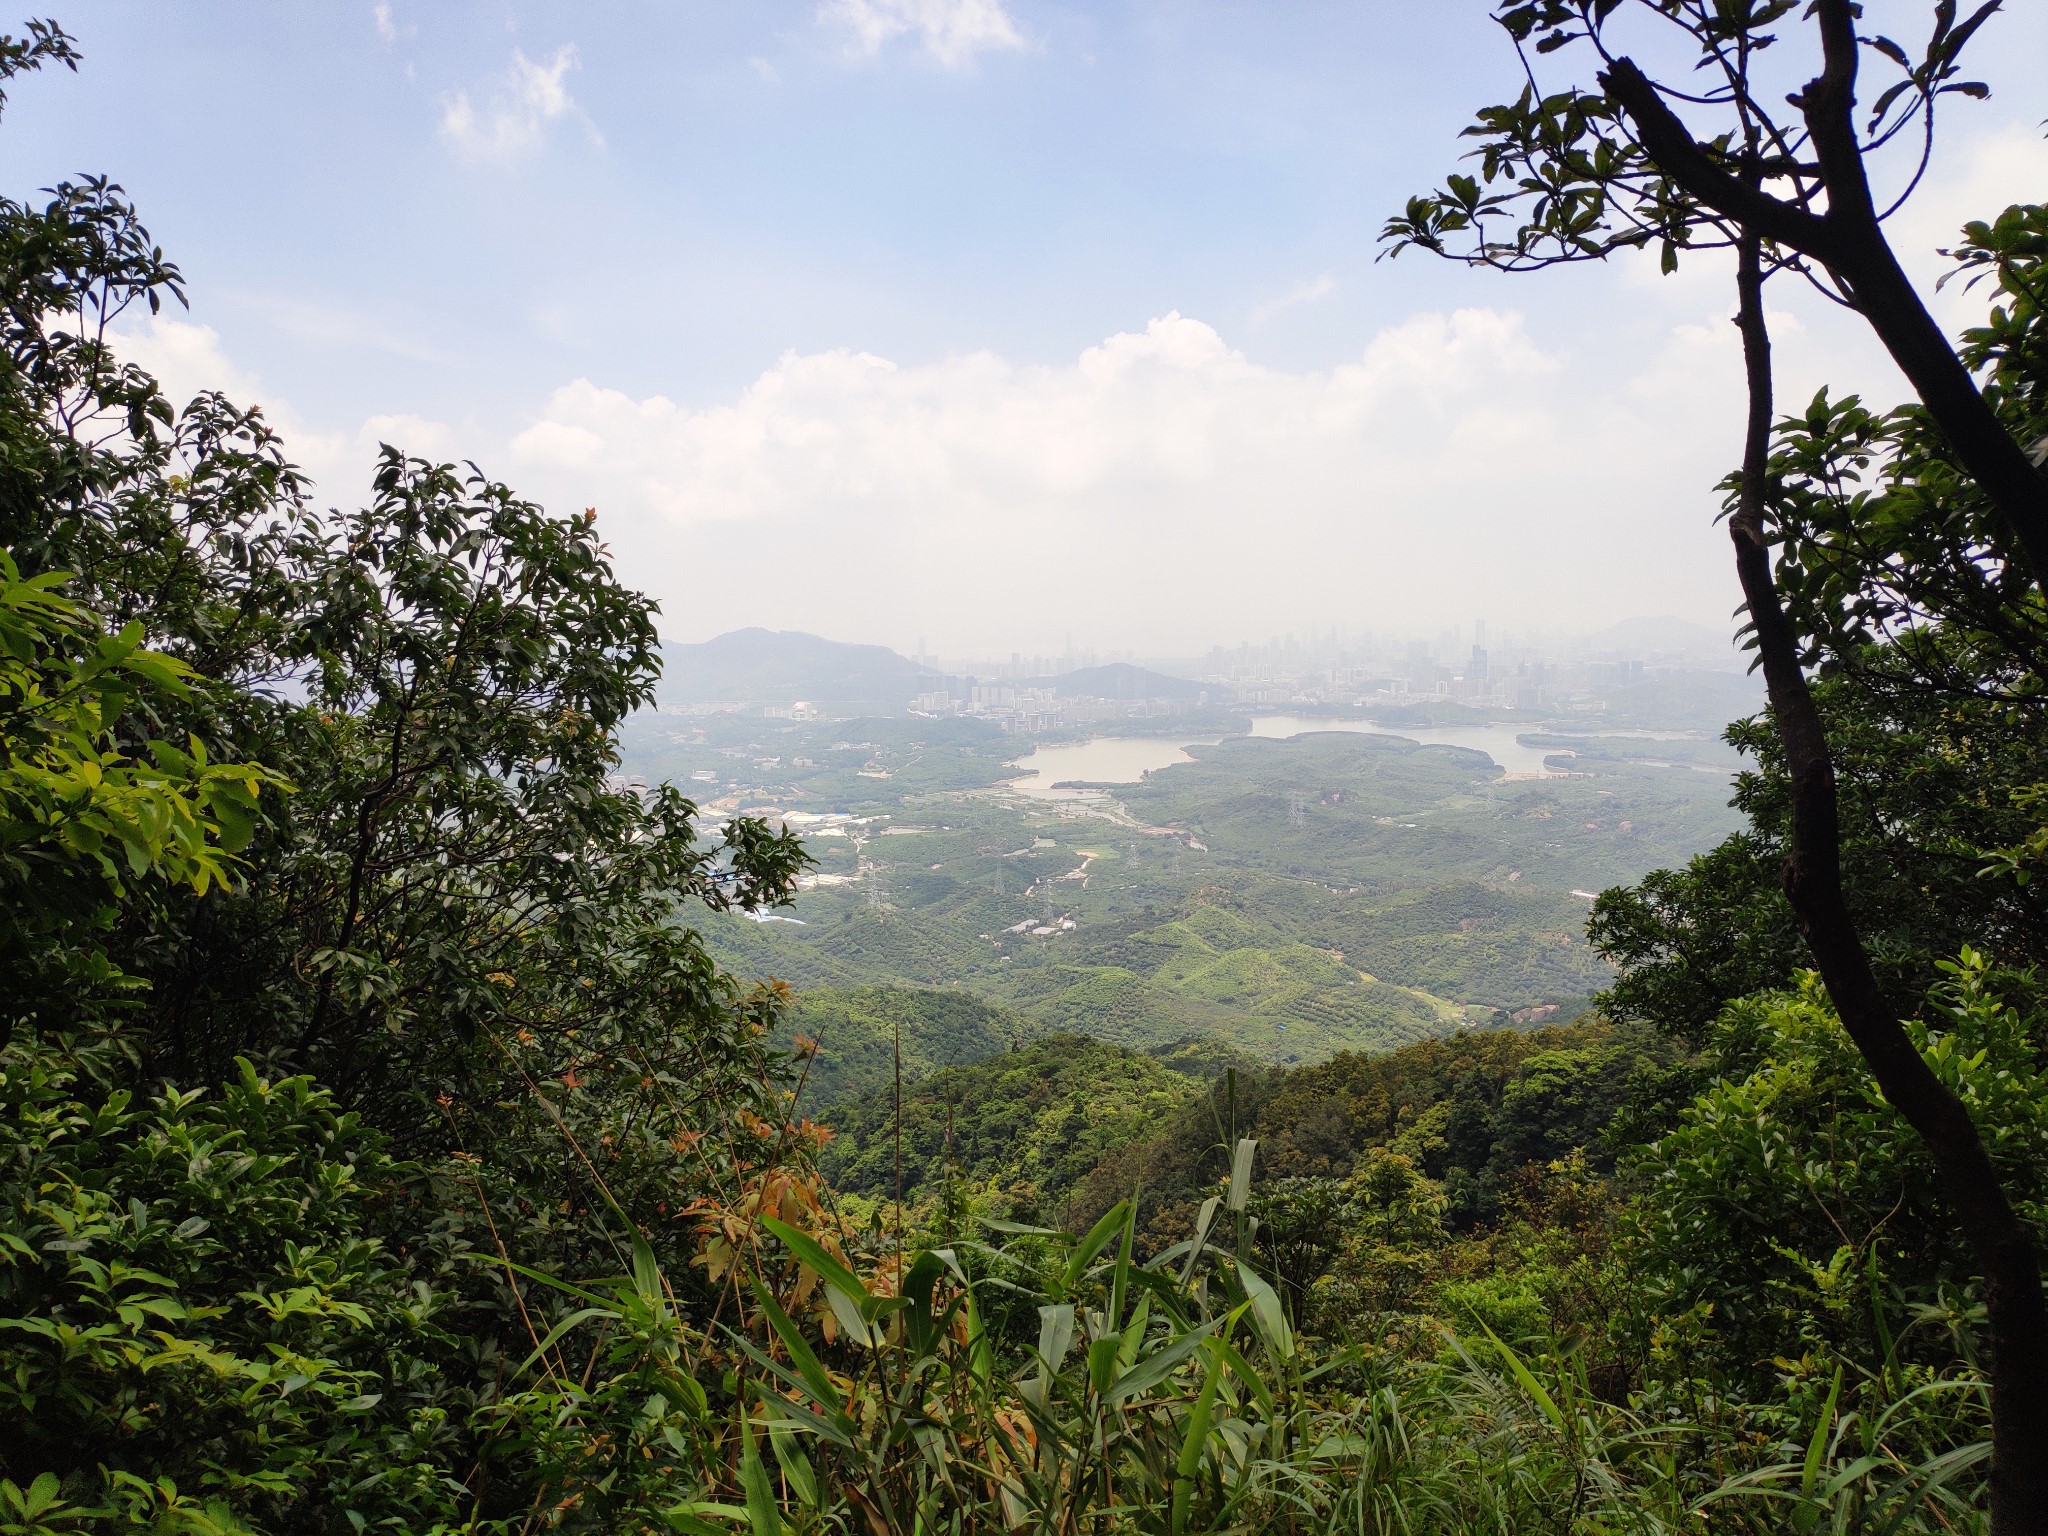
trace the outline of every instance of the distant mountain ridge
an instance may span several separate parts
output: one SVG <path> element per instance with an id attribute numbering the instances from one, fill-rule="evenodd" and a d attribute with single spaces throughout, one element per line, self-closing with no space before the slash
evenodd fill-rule
<path id="1" fill-rule="evenodd" d="M 896 714 L 921 693 L 958 683 L 884 646 L 838 642 L 804 632 L 748 627 L 696 643 L 664 644 L 664 673 L 657 694 L 665 706 L 726 702 L 786 706 L 800 701 L 839 707 L 855 705 Z M 1122 661 L 1048 676 L 1002 680 L 1005 686 L 1050 688 L 1060 697 L 1123 700 L 1165 699 L 1192 702 L 1207 694 L 1213 701 L 1229 697 L 1229 690 Z"/>
<path id="2" fill-rule="evenodd" d="M 884 646 L 841 643 L 803 632 L 752 627 L 725 633 L 702 643 L 664 645 L 664 673 L 657 691 L 662 704 L 675 705 L 731 701 L 762 704 L 789 704 L 801 701 L 835 705 L 862 704 L 898 711 L 937 680 L 937 675 Z"/>

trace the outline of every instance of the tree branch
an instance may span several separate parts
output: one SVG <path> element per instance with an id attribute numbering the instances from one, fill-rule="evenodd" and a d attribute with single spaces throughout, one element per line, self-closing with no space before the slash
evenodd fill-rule
<path id="1" fill-rule="evenodd" d="M 1701 204 L 1770 241 L 1796 249 L 1828 263 L 1832 236 L 1822 217 L 1761 191 L 1714 161 L 1632 60 L 1622 56 L 1598 76 L 1602 89 L 1624 108 L 1653 164 Z"/>
<path id="2" fill-rule="evenodd" d="M 1771 196 L 1714 161 L 1631 60 L 1621 57 L 1599 76 L 1603 88 L 1626 111 L 1651 162 L 1700 203 L 1748 232 L 1826 264 L 1903 372 L 1964 467 L 1993 503 L 2035 585 L 2048 592 L 2048 483 L 1987 402 L 1897 261 L 1876 214 L 1854 122 L 1857 41 L 1851 0 L 1816 0 L 1824 57 L 1823 71 L 1794 100 L 1805 117 L 1829 201 L 1826 215 L 1816 215 Z"/>

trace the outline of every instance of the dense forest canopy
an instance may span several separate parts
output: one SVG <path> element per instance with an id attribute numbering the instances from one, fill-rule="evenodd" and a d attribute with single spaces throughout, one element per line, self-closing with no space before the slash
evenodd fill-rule
<path id="1" fill-rule="evenodd" d="M 119 355 L 116 321 L 183 300 L 183 280 L 113 181 L 74 181 L 0 211 L 0 1532 L 786 1532 L 2041 1531 L 2037 1250 L 2048 1214 L 2048 1017 L 2040 989 L 2048 768 L 2036 514 L 2048 500 L 2048 211 L 1988 209 L 1952 252 L 1984 320 L 1936 358 L 1873 212 L 1852 230 L 1865 159 L 1959 92 L 1961 52 L 1998 8 L 1937 4 L 1923 52 L 1859 33 L 1849 4 L 1536 1 L 1498 8 L 1511 40 L 1537 59 L 1592 57 L 1597 77 L 1481 115 L 1481 174 L 1409 205 L 1391 238 L 1512 268 L 1660 243 L 1674 261 L 1718 240 L 1737 249 L 1752 382 L 1750 451 L 1726 488 L 1771 710 L 1734 726 L 1743 831 L 1686 864 L 1599 897 L 1590 936 L 1618 972 L 1594 1011 L 1560 1028 L 1470 1030 L 1329 957 L 1399 904 L 1339 908 L 1288 952 L 1296 971 L 1387 1012 L 1410 1044 L 1289 1067 L 1249 1059 L 1228 1032 L 1162 1039 L 1160 990 L 1125 1018 L 1102 977 L 1061 978 L 1059 1028 L 964 992 L 846 986 L 808 996 L 719 966 L 706 928 L 786 899 L 811 858 L 795 835 L 742 816 L 711 825 L 677 787 L 623 782 L 619 741 L 659 676 L 655 608 L 619 579 L 589 511 L 547 512 L 483 473 L 385 450 L 360 511 L 325 510 L 258 409 L 211 393 L 181 404 Z M 1757 297 L 1769 276 L 1827 282 L 1892 345 L 1919 397 L 1890 410 L 1827 394 L 1779 415 Z M 1105 971 L 1173 981 L 1221 1017 L 1261 925 L 1219 900 L 1131 918 Z M 1718 82 L 1701 102 L 1650 80 L 1607 43 L 1617 12 L 1675 24 Z M 1229 794 L 1271 754 L 1229 751 L 1201 809 L 1282 881 L 1310 854 L 1229 813 Z M 1765 46 L 1807 50 L 1821 72 L 1784 124 L 1758 108 L 1748 66 Z M 82 62 L 59 27 L 0 41 L 0 81 Z M 1897 83 L 1852 118 L 1858 52 Z"/>

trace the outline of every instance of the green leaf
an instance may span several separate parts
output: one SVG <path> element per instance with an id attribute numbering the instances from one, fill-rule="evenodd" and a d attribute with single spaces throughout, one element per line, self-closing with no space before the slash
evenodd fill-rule
<path id="1" fill-rule="evenodd" d="M 1819 1414 L 1807 1448 L 1802 1468 L 1801 1492 L 1810 1495 L 1815 1487 L 1829 1432 L 1833 1426 L 1835 1405 L 1838 1399 L 1843 1377 L 1842 1367 L 1838 1366 L 1828 1394 Z"/>
<path id="2" fill-rule="evenodd" d="M 799 1261 L 814 1272 L 826 1285 L 864 1310 L 871 1303 L 872 1297 L 863 1284 L 812 1237 L 774 1218 L 762 1216 L 761 1224 L 782 1242 Z"/>
<path id="3" fill-rule="evenodd" d="M 1219 1317 L 1181 1335 L 1163 1348 L 1140 1361 L 1134 1368 L 1114 1382 L 1104 1395 L 1113 1403 L 1122 1402 L 1148 1391 L 1165 1381 L 1211 1334 L 1224 1325 L 1226 1319 Z"/>
<path id="4" fill-rule="evenodd" d="M 1251 1191 L 1254 1156 L 1257 1145 L 1256 1138 L 1239 1138 L 1234 1150 L 1228 1192 L 1228 1210 L 1239 1212 L 1244 1210 Z"/>
<path id="5" fill-rule="evenodd" d="M 1089 1266 L 1115 1236 L 1127 1219 L 1129 1202 L 1123 1200 L 1105 1214 L 1082 1240 L 1071 1256 L 1062 1277 L 1063 1289 L 1071 1293 L 1079 1284 Z"/>
<path id="6" fill-rule="evenodd" d="M 1075 1308 L 1070 1304 L 1043 1305 L 1039 1309 L 1041 1323 L 1037 1352 L 1043 1370 L 1048 1373 L 1056 1372 L 1071 1345 L 1075 1329 Z"/>
<path id="7" fill-rule="evenodd" d="M 1246 1264 L 1236 1264 L 1236 1272 L 1250 1303 L 1253 1321 L 1269 1350 L 1282 1361 L 1292 1359 L 1295 1352 L 1295 1342 L 1279 1296 L 1268 1283 Z"/>
<path id="8" fill-rule="evenodd" d="M 759 1455 L 752 1419 L 743 1411 L 741 1417 L 743 1442 L 740 1469 L 741 1484 L 745 1493 L 747 1517 L 753 1536 L 783 1536 L 783 1525 L 766 1469 Z"/>
<path id="9" fill-rule="evenodd" d="M 1516 1352 L 1496 1335 L 1491 1328 L 1481 1319 L 1480 1326 L 1490 1339 L 1522 1389 L 1534 1401 L 1548 1421 L 1561 1433 L 1565 1428 L 1565 1418 L 1555 1401 Z"/>
<path id="10" fill-rule="evenodd" d="M 788 1422 L 780 1419 L 771 1419 L 767 1425 L 772 1450 L 787 1480 L 802 1504 L 814 1510 L 822 1508 L 818 1484 L 812 1468 Z"/>
<path id="11" fill-rule="evenodd" d="M 827 1373 L 799 1329 L 759 1281 L 753 1281 L 753 1288 L 757 1301 L 775 1333 L 789 1353 L 800 1376 L 816 1401 L 836 1415 L 843 1411 L 842 1402 Z"/>

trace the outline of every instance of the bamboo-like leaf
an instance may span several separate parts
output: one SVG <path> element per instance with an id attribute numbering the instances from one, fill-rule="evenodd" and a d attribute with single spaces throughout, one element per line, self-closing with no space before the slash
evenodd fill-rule
<path id="1" fill-rule="evenodd" d="M 794 1425 L 816 1435 L 822 1440 L 848 1450 L 856 1448 L 852 1424 L 843 1415 L 835 1422 L 760 1382 L 756 1382 L 753 1389 L 758 1400 L 771 1406 Z"/>
<path id="2" fill-rule="evenodd" d="M 1281 1360 L 1292 1360 L 1295 1350 L 1294 1339 L 1279 1296 L 1268 1283 L 1246 1264 L 1236 1264 L 1236 1272 L 1250 1303 L 1253 1321 L 1268 1348 Z"/>
<path id="3" fill-rule="evenodd" d="M 1269 1386 L 1226 1336 L 1217 1338 L 1216 1344 L 1223 1361 L 1252 1394 L 1261 1409 L 1269 1415 L 1275 1411 L 1275 1401 Z M 1245 1309 L 1241 1306 L 1232 1316 L 1232 1320 Z"/>
<path id="4" fill-rule="evenodd" d="M 1257 1145 L 1256 1139 L 1247 1137 L 1239 1139 L 1234 1150 L 1230 1176 L 1228 1207 L 1233 1213 L 1245 1210 L 1251 1187 L 1254 1156 Z"/>
<path id="5" fill-rule="evenodd" d="M 1838 1366 L 1827 1397 L 1821 1409 L 1804 1458 L 1801 1487 L 1803 1492 L 1810 1495 L 1818 1478 L 1818 1471 L 1834 1419 L 1834 1412 L 1842 1381 L 1842 1368 Z"/>
<path id="6" fill-rule="evenodd" d="M 632 1279 L 636 1292 L 651 1309 L 660 1310 L 667 1299 L 658 1261 L 651 1246 L 636 1225 L 631 1229 L 632 1245 Z"/>
<path id="7" fill-rule="evenodd" d="M 1226 1319 L 1219 1317 L 1183 1334 L 1157 1352 L 1145 1358 L 1111 1385 L 1104 1394 L 1109 1403 L 1120 1403 L 1145 1392 L 1165 1381 L 1207 1338 L 1223 1325 Z"/>
<path id="8" fill-rule="evenodd" d="M 969 1370 L 974 1380 L 985 1387 L 991 1378 L 993 1369 L 993 1346 L 986 1329 L 980 1309 L 976 1306 L 973 1295 L 969 1291 L 964 1300 Z"/>
<path id="9" fill-rule="evenodd" d="M 742 1447 L 740 1478 L 745 1494 L 747 1516 L 753 1536 L 783 1536 L 783 1525 L 766 1469 L 760 1457 L 751 1419 L 742 1411 Z"/>
<path id="10" fill-rule="evenodd" d="M 1178 1454 L 1170 1508 L 1170 1536 L 1181 1536 L 1186 1531 L 1196 1476 L 1209 1435 L 1214 1403 L 1223 1367 L 1221 1355 L 1212 1348 L 1208 1366 L 1191 1412 Z"/>
<path id="11" fill-rule="evenodd" d="M 1108 1394 L 1116 1380 L 1117 1359 L 1123 1336 L 1116 1332 L 1108 1332 L 1092 1340 L 1087 1350 L 1087 1364 L 1090 1384 L 1098 1394 Z"/>
<path id="12" fill-rule="evenodd" d="M 1517 1353 L 1496 1335 L 1482 1319 L 1481 1326 L 1526 1394 L 1533 1400 L 1553 1427 L 1563 1433 L 1565 1427 L 1564 1415 L 1554 1400 Z"/>
<path id="13" fill-rule="evenodd" d="M 808 1458 L 797 1441 L 796 1433 L 788 1421 L 778 1418 L 770 1420 L 767 1427 L 772 1450 L 785 1477 L 802 1504 L 814 1510 L 821 1508 L 818 1483 Z"/>
<path id="14" fill-rule="evenodd" d="M 1126 1219 L 1129 1202 L 1120 1202 L 1098 1221 L 1072 1254 L 1063 1276 L 1063 1288 L 1070 1293 L 1076 1288 L 1092 1262 L 1115 1236 Z"/>
<path id="15" fill-rule="evenodd" d="M 537 1361 L 565 1334 L 582 1323 L 600 1317 L 615 1320 L 621 1315 L 616 1308 L 597 1306 L 579 1308 L 556 1324 L 539 1342 L 514 1373 L 515 1377 L 524 1374 Z"/>
<path id="16" fill-rule="evenodd" d="M 1056 1228 L 1050 1228 L 983 1217 L 978 1220 L 980 1225 L 992 1231 L 1011 1236 L 1029 1236 L 1060 1239 L 1069 1239 L 1072 1235 Z"/>
<path id="17" fill-rule="evenodd" d="M 865 1307 L 872 1298 L 863 1284 L 812 1237 L 772 1217 L 763 1216 L 760 1223 L 781 1241 L 801 1263 L 815 1272 L 830 1288 L 839 1292 L 860 1307 Z"/>
<path id="18" fill-rule="evenodd" d="M 1112 1275 L 1108 1321 L 1109 1328 L 1121 1329 L 1124 1322 L 1123 1310 L 1132 1264 L 1137 1204 L 1135 1196 L 1124 1203 L 1127 1208 L 1120 1241 L 1118 1257 Z"/>
<path id="19" fill-rule="evenodd" d="M 706 1515 L 735 1523 L 748 1520 L 748 1512 L 744 1507 L 709 1501 L 687 1501 L 660 1512 L 659 1517 L 682 1536 L 731 1536 L 725 1527 L 713 1523 Z"/>
<path id="20" fill-rule="evenodd" d="M 1040 1306 L 1041 1325 L 1037 1352 L 1045 1372 L 1049 1374 L 1057 1371 L 1071 1345 L 1075 1328 L 1075 1311 L 1071 1304 Z"/>
<path id="21" fill-rule="evenodd" d="M 457 1258 L 509 1269 L 525 1277 L 600 1307 L 612 1305 L 605 1298 L 589 1290 L 525 1265 L 491 1254 L 476 1252 L 463 1252 Z"/>
<path id="22" fill-rule="evenodd" d="M 1219 1208 L 1220 1200 L 1218 1196 L 1208 1196 L 1199 1209 L 1193 1237 L 1189 1242 L 1187 1258 L 1182 1270 L 1182 1279 L 1184 1283 L 1191 1279 L 1196 1265 L 1202 1253 Z"/>
<path id="23" fill-rule="evenodd" d="M 800 1330 L 775 1301 L 773 1297 L 759 1281 L 753 1281 L 753 1288 L 757 1301 L 770 1325 L 787 1350 L 806 1387 L 820 1404 L 836 1415 L 843 1411 L 842 1402 L 828 1375 Z"/>

